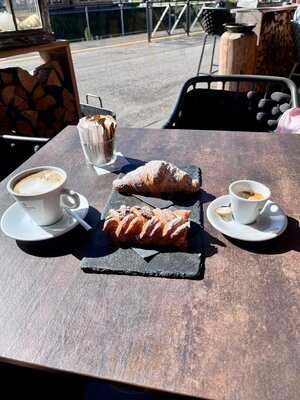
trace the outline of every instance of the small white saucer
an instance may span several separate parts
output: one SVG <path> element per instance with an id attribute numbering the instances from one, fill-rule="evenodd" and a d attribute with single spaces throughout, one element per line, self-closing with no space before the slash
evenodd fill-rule
<path id="1" fill-rule="evenodd" d="M 71 230 L 79 223 L 70 215 L 64 212 L 62 219 L 53 225 L 43 226 L 38 226 L 26 213 L 18 203 L 15 203 L 9 207 L 2 216 L 1 221 L 1 228 L 4 234 L 14 239 L 22 241 L 40 241 L 58 237 Z M 74 208 L 73 211 L 77 213 L 81 218 L 85 218 L 88 212 L 89 206 L 87 199 L 82 195 L 78 193 L 80 200 L 80 204 L 78 208 Z"/>
<path id="2" fill-rule="evenodd" d="M 255 222 L 250 225 L 243 225 L 236 222 L 233 218 L 229 220 L 225 220 L 216 213 L 217 207 L 228 206 L 230 203 L 230 195 L 224 195 L 214 200 L 207 208 L 207 217 L 212 226 L 223 234 L 236 239 L 247 241 L 263 241 L 273 239 L 283 233 L 287 226 L 287 217 L 279 206 L 273 202 L 269 200 L 266 205 L 263 211 Z"/>

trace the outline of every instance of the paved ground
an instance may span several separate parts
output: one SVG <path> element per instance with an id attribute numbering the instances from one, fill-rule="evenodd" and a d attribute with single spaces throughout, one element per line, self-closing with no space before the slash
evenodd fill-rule
<path id="1" fill-rule="evenodd" d="M 202 39 L 201 34 L 189 37 L 183 36 L 164 39 L 160 38 L 149 45 L 146 39 L 146 35 L 142 35 L 96 41 L 75 43 L 71 45 L 80 96 L 82 102 L 86 93 L 99 94 L 102 98 L 105 107 L 116 111 L 119 126 L 136 127 L 160 127 L 169 116 L 174 106 L 181 87 L 186 80 L 196 74 Z M 8 66 L 21 66 L 32 71 L 41 62 L 38 56 L 26 56 L 0 62 L 0 68 Z M 203 70 L 208 72 L 208 64 L 206 60 L 210 58 L 211 45 L 209 45 Z"/>

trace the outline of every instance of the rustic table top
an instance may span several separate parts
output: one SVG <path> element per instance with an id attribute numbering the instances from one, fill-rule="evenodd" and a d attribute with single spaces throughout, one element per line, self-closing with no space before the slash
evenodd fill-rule
<path id="1" fill-rule="evenodd" d="M 299 198 L 300 194 L 300 136 L 250 133 L 128 129 L 119 129 L 118 148 L 127 157 L 144 160 L 165 159 L 180 164 L 195 164 L 202 168 L 205 207 L 212 198 L 226 193 L 230 181 L 246 178 L 262 181 L 271 187 L 273 199 L 281 205 L 289 217 L 288 229 L 280 238 L 266 243 L 252 244 L 231 240 L 218 233 L 205 220 L 206 240 L 210 245 L 206 255 L 205 271 L 200 280 L 164 279 L 158 278 L 88 274 L 81 271 L 79 264 L 82 257 L 89 255 L 90 235 L 79 227 L 63 237 L 39 244 L 18 243 L 0 234 L 0 359 L 20 364 L 57 369 L 209 399 L 258 400 L 298 400 L 300 391 L 300 292 L 299 288 L 300 272 Z M 89 217 L 91 222 L 104 205 L 110 193 L 114 174 L 99 176 L 85 164 L 76 129 L 70 126 L 25 163 L 21 168 L 48 164 L 63 167 L 68 173 L 68 185 L 87 197 L 93 209 Z M 0 207 L 1 214 L 14 200 L 8 195 L 3 180 L 0 192 Z"/>

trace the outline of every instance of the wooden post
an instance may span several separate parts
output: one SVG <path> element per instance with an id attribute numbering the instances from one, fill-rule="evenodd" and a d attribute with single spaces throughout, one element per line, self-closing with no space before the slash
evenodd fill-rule
<path id="1" fill-rule="evenodd" d="M 256 57 L 257 37 L 254 32 L 246 34 L 242 33 L 236 33 L 226 32 L 221 36 L 220 43 L 220 50 L 219 73 L 222 74 L 255 74 Z"/>
<path id="2" fill-rule="evenodd" d="M 255 74 L 256 64 L 257 37 L 254 32 L 248 33 L 240 33 L 224 32 L 220 39 L 219 62 L 219 74 L 225 75 L 238 74 Z M 236 84 L 228 84 L 231 90 L 235 90 L 235 88 L 231 86 Z M 243 90 L 247 90 L 245 87 Z"/>

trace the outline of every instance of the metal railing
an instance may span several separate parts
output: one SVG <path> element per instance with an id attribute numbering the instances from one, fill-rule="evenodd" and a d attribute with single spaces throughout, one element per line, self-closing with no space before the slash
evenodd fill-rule
<path id="1" fill-rule="evenodd" d="M 213 1 L 185 0 L 181 0 L 166 2 L 162 2 L 150 0 L 143 2 L 129 3 L 121 0 L 118 3 L 102 5 L 90 5 L 69 7 L 51 6 L 50 13 L 53 29 L 58 39 L 65 38 L 71 40 L 90 40 L 108 37 L 129 35 L 135 33 L 147 33 L 149 43 L 156 35 L 165 36 L 169 36 L 177 33 L 181 33 L 189 35 L 193 32 L 202 30 L 199 20 L 203 6 L 214 3 Z"/>
<path id="2" fill-rule="evenodd" d="M 201 31 L 202 29 L 199 20 L 203 7 L 209 4 L 214 4 L 214 1 L 209 1 L 207 2 L 191 0 L 181 1 L 176 1 L 165 3 L 157 2 L 150 0 L 146 0 L 146 15 L 148 39 L 149 43 L 161 27 L 160 33 L 165 30 L 168 35 L 173 35 L 178 28 L 184 31 L 188 35 L 197 29 Z M 161 14 L 156 22 L 155 26 L 153 28 L 153 12 L 158 6 L 161 10 Z M 163 24 L 165 28 L 161 28 Z"/>

